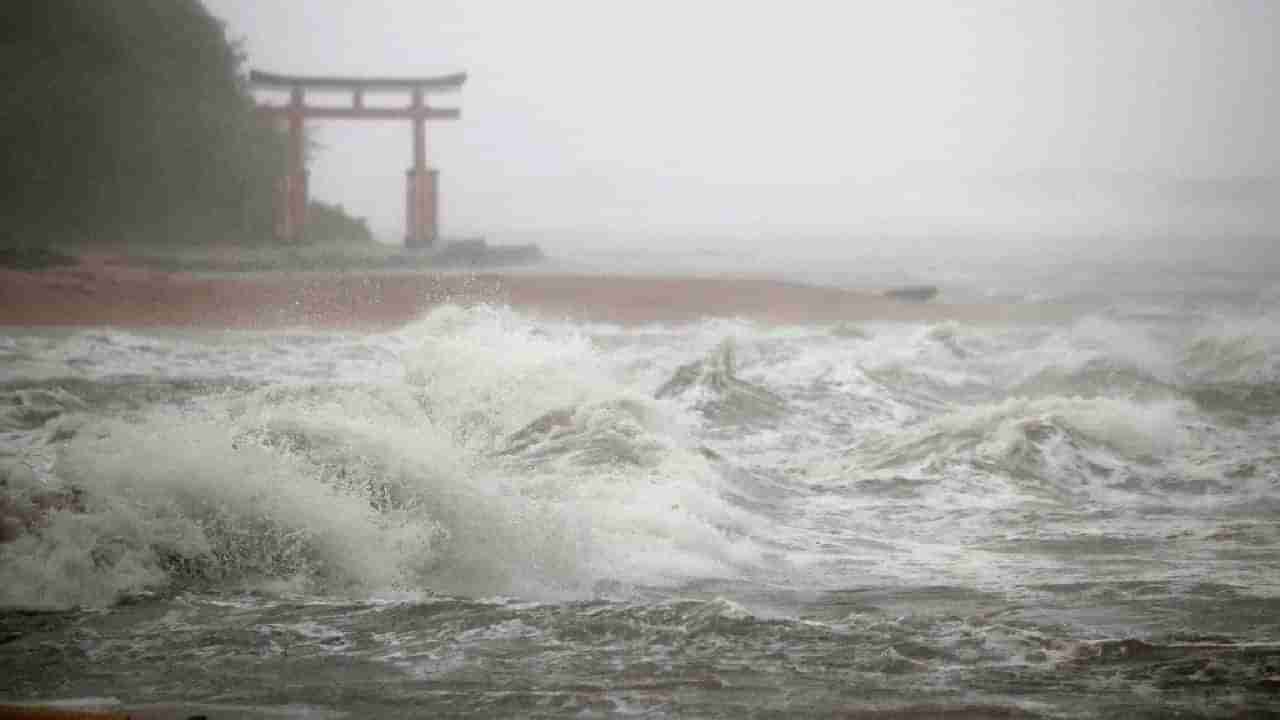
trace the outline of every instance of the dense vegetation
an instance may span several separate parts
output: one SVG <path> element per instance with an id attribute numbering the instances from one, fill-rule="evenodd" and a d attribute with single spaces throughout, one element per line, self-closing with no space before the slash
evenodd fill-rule
<path id="1" fill-rule="evenodd" d="M 222 24 L 196 0 L 7 0 L 0 29 L 0 65 L 5 68 L 7 98 L 0 105 L 0 195 L 5 212 L 0 218 L 0 247 L 128 241 L 175 244 L 265 240 L 271 235 L 273 187 L 285 153 L 281 136 L 255 115 L 241 72 L 243 57 L 227 39 Z M 368 231 L 334 208 L 325 208 L 323 226 Z"/>
<path id="2" fill-rule="evenodd" d="M 307 238 L 310 243 L 347 243 L 354 242 L 368 243 L 373 241 L 373 235 L 365 219 L 352 217 L 341 205 L 312 200 L 308 209 L 307 228 Z"/>

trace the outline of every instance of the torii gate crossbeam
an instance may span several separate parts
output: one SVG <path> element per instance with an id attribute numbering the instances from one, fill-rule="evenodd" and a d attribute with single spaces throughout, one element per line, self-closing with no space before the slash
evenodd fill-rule
<path id="1" fill-rule="evenodd" d="M 465 73 L 431 77 L 405 78 L 374 77 L 362 78 L 326 76 L 289 76 L 253 70 L 249 78 L 251 87 L 290 91 L 290 102 L 286 105 L 257 104 L 257 109 L 266 116 L 281 119 L 287 123 L 289 138 L 287 167 L 278 188 L 276 234 L 284 242 L 298 241 L 305 231 L 308 196 L 308 174 L 305 167 L 304 124 L 307 119 L 410 120 L 413 130 L 413 158 L 406 179 L 406 247 L 430 247 L 438 238 L 438 171 L 426 165 L 425 122 L 432 119 L 458 119 L 460 110 L 430 107 L 425 101 L 427 93 L 459 90 L 466 80 Z M 350 107 L 319 107 L 306 105 L 307 91 L 351 93 Z M 365 107 L 364 96 L 372 93 L 408 93 L 409 101 L 404 107 Z"/>

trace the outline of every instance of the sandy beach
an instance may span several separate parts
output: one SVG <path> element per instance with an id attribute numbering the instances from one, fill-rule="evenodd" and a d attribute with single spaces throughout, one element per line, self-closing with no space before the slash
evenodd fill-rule
<path id="1" fill-rule="evenodd" d="M 709 317 L 738 317 L 775 324 L 824 324 L 875 321 L 930 322 L 949 320 L 976 323 L 1064 321 L 1073 315 L 1072 308 L 1041 305 L 922 303 L 893 300 L 878 293 L 801 285 L 763 277 L 707 277 L 483 273 L 473 274 L 346 272 L 269 272 L 213 277 L 135 267 L 122 258 L 89 256 L 76 266 L 35 271 L 0 270 L 0 326 L 37 326 L 198 327 L 214 329 L 270 329 L 288 327 L 377 331 L 404 325 L 440 303 L 496 303 L 542 315 L 629 325 L 690 322 Z"/>

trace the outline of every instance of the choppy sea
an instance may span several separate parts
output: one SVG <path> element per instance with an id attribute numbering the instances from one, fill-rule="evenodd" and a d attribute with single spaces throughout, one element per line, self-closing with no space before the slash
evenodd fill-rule
<path id="1" fill-rule="evenodd" d="M 622 327 L 534 317 L 509 308 L 444 306 L 389 334 L 7 329 L 0 336 L 0 548 L 0 703 L 60 703 L 214 717 L 1253 717 L 1280 710 L 1280 292 L 1265 273 L 1091 268 L 1027 275 L 977 271 L 944 277 L 942 297 L 1085 305 L 1072 323 L 1003 325 L 874 323 L 779 327 L 726 318 L 679 326 Z"/>

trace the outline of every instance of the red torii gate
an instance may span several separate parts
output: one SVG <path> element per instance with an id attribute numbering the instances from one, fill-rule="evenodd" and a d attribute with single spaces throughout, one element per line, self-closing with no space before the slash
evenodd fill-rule
<path id="1" fill-rule="evenodd" d="M 429 119 L 458 119 L 459 109 L 430 107 L 424 100 L 427 93 L 459 90 L 467 78 L 465 73 L 421 78 L 288 76 L 252 70 L 249 76 L 251 87 L 290 91 L 289 105 L 257 104 L 257 109 L 265 115 L 287 121 L 289 138 L 287 168 L 278 188 L 276 234 L 282 241 L 291 242 L 300 239 L 305 230 L 308 195 L 308 173 L 305 167 L 304 119 L 411 120 L 413 129 L 413 164 L 407 172 L 406 191 L 406 247 L 430 247 L 438 238 L 437 180 L 439 172 L 426 166 L 425 122 Z M 308 106 L 305 101 L 307 90 L 319 92 L 351 92 L 351 107 Z M 365 107 L 364 97 L 368 93 L 403 93 L 409 93 L 409 104 L 403 107 Z"/>

